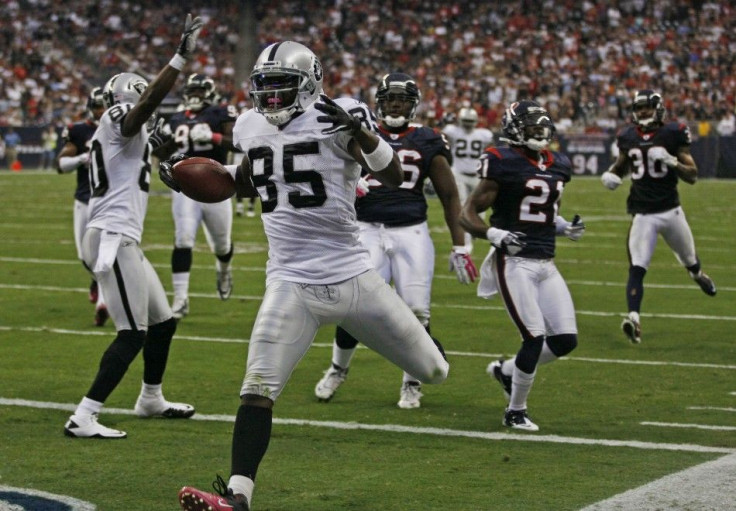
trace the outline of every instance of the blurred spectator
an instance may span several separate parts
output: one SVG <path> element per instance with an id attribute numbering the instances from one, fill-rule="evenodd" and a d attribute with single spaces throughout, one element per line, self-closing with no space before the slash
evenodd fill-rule
<path id="1" fill-rule="evenodd" d="M 49 125 L 42 133 L 42 146 L 43 150 L 42 157 L 42 169 L 53 168 L 56 152 L 58 136 L 53 125 Z"/>
<path id="2" fill-rule="evenodd" d="M 603 0 L 510 0 L 502 2 L 415 0 L 374 4 L 360 0 L 289 0 L 251 3 L 224 0 L 208 3 L 202 15 L 208 23 L 201 35 L 203 52 L 191 71 L 207 74 L 217 81 L 225 102 L 245 107 L 249 85 L 247 77 L 235 75 L 239 60 L 253 60 L 262 47 L 276 40 L 297 40 L 323 56 L 327 94 L 351 96 L 372 104 L 376 84 L 385 69 L 394 69 L 414 75 L 425 94 L 416 121 L 436 127 L 444 114 L 467 102 L 479 112 L 479 126 L 499 131 L 503 106 L 519 99 L 534 99 L 550 111 L 560 132 L 611 131 L 627 119 L 629 99 L 637 87 L 661 90 L 669 115 L 697 128 L 699 121 L 717 122 L 720 105 L 736 103 L 736 7 L 733 1 L 674 2 L 666 0 L 608 2 Z M 182 17 L 200 3 L 193 0 L 158 5 L 140 0 L 126 0 L 122 10 L 119 2 L 78 0 L 28 0 L 0 2 L 0 125 L 66 125 L 81 118 L 88 92 L 113 72 L 161 68 L 166 54 L 156 50 L 174 42 L 178 36 L 169 20 Z M 241 31 L 246 13 L 253 12 L 256 31 L 253 44 Z"/>
<path id="3" fill-rule="evenodd" d="M 12 170 L 17 170 L 18 161 L 17 157 L 18 151 L 18 147 L 21 143 L 21 136 L 11 127 L 9 127 L 4 137 L 5 149 L 5 159 L 7 167 Z"/>
<path id="4" fill-rule="evenodd" d="M 727 110 L 723 112 L 722 116 L 717 125 L 716 130 L 719 135 L 724 136 L 732 136 L 736 131 L 736 116 L 732 110 Z"/>

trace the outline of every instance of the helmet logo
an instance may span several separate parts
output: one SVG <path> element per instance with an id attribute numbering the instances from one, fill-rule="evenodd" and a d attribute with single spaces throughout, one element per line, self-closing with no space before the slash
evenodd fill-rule
<path id="1" fill-rule="evenodd" d="M 323 77 L 323 72 L 322 67 L 319 61 L 320 60 L 314 59 L 313 67 L 313 71 L 315 78 L 316 81 L 321 81 Z"/>

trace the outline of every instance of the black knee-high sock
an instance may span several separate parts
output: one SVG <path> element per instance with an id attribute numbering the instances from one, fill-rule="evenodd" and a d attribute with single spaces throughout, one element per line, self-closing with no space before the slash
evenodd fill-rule
<path id="1" fill-rule="evenodd" d="M 639 266 L 631 266 L 629 270 L 629 276 L 626 291 L 628 310 L 639 312 L 643 296 L 643 280 L 646 273 L 646 269 Z"/>
<path id="2" fill-rule="evenodd" d="M 172 273 L 181 273 L 190 271 L 193 257 L 191 248 L 174 248 L 171 261 L 172 267 Z"/>
<path id="3" fill-rule="evenodd" d="M 136 357 L 144 343 L 145 337 L 145 331 L 137 330 L 120 330 L 116 338 L 107 349 L 101 359 L 99 369 L 95 379 L 86 395 L 90 399 L 104 403 L 108 397 L 120 382 L 124 376 L 130 364 Z"/>
<path id="4" fill-rule="evenodd" d="M 155 385 L 161 384 L 167 363 L 171 342 L 177 326 L 176 320 L 171 318 L 163 322 L 149 327 L 145 344 L 143 348 L 144 370 L 143 381 L 148 384 Z"/>
<path id="5" fill-rule="evenodd" d="M 217 255 L 216 253 L 216 258 L 220 261 L 224 263 L 228 263 L 232 259 L 234 252 L 234 246 L 232 243 L 229 250 L 227 254 L 221 255 Z"/>
<path id="6" fill-rule="evenodd" d="M 260 463 L 267 450 L 270 439 L 272 426 L 272 409 L 245 405 L 241 405 L 238 410 L 233 433 L 231 469 L 231 475 L 242 475 L 255 481 L 257 471 Z"/>

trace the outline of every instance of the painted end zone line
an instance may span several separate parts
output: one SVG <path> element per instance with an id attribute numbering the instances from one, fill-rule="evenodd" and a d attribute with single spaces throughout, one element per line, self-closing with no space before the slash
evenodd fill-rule
<path id="1" fill-rule="evenodd" d="M 656 443 L 651 442 L 579 438 L 554 435 L 534 435 L 457 430 L 438 428 L 429 428 L 395 425 L 364 424 L 355 422 L 317 421 L 301 419 L 284 419 L 274 418 L 273 423 L 282 425 L 305 426 L 350 430 L 384 431 L 394 433 L 404 433 L 503 441 L 513 440 L 518 441 L 617 447 L 625 447 L 641 449 L 709 453 L 735 454 L 736 449 L 688 444 Z M 0 397 L 0 406 L 19 406 L 42 409 L 53 409 L 73 412 L 76 408 L 76 404 L 47 402 L 4 398 Z M 190 420 L 229 422 L 235 422 L 235 415 L 211 415 L 195 414 Z M 104 408 L 102 413 L 126 415 L 135 415 L 133 410 L 116 408 Z"/>
<path id="2" fill-rule="evenodd" d="M 701 425 L 697 424 L 675 423 L 651 422 L 640 422 L 641 425 L 649 426 L 666 427 L 675 428 L 698 429 L 708 430 L 729 431 L 736 431 L 736 427 L 728 426 L 723 426 Z"/>

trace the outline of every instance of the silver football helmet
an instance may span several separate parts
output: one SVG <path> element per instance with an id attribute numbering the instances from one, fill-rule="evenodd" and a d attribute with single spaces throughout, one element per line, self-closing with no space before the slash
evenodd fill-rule
<path id="1" fill-rule="evenodd" d="M 461 108 L 459 112 L 458 117 L 460 123 L 462 127 L 469 131 L 475 128 L 477 124 L 479 119 L 478 114 L 475 109 L 471 107 Z"/>
<path id="2" fill-rule="evenodd" d="M 270 124 L 280 126 L 290 121 L 295 114 L 302 112 L 315 102 L 322 91 L 323 73 L 321 63 L 312 51 L 302 44 L 290 40 L 270 45 L 262 51 L 257 59 L 250 77 L 252 88 L 250 92 L 256 111 L 264 115 Z"/>
<path id="3" fill-rule="evenodd" d="M 129 103 L 136 104 L 139 100 L 149 83 L 138 74 L 126 72 L 117 74 L 110 78 L 103 88 L 103 101 L 106 109 L 116 104 L 123 103 Z"/>

